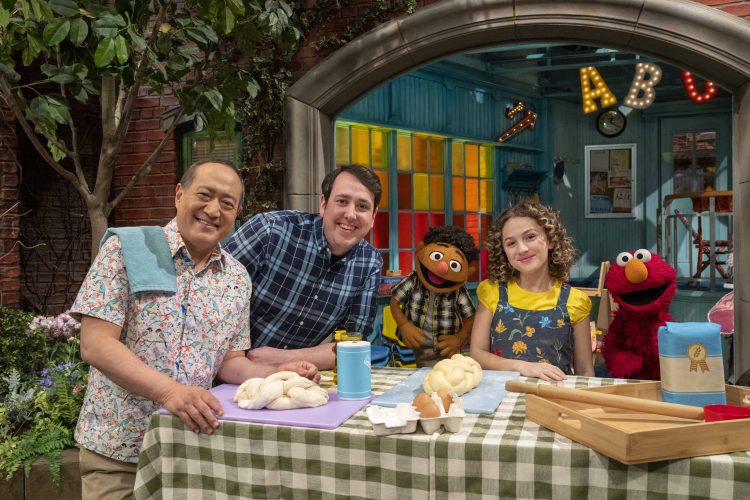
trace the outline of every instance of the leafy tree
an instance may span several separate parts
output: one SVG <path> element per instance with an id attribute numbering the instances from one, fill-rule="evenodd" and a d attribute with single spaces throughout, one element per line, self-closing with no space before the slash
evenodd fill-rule
<path id="1" fill-rule="evenodd" d="M 86 204 L 92 231 L 92 248 L 96 248 L 107 227 L 107 217 L 133 186 L 148 173 L 177 125 L 186 116 L 192 117 L 197 128 L 214 132 L 234 129 L 235 101 L 244 96 L 255 97 L 259 85 L 248 70 L 237 63 L 236 52 L 252 53 L 255 47 L 272 42 L 294 42 L 299 36 L 299 31 L 289 24 L 292 8 L 282 0 L 0 0 L 0 100 L 11 109 L 36 150 L 51 168 L 74 186 Z M 160 95 L 170 93 L 178 99 L 164 137 L 120 192 L 111 193 L 116 165 L 138 96 L 145 93 Z M 102 135 L 96 178 L 92 186 L 85 178 L 81 158 L 81 127 L 71 112 L 73 101 L 100 106 Z"/>

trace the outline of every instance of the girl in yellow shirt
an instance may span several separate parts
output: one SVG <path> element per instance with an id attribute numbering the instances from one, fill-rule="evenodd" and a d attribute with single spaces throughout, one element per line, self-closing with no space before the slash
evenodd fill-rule
<path id="1" fill-rule="evenodd" d="M 594 376 L 589 325 L 590 298 L 565 282 L 569 279 L 569 270 L 576 258 L 573 243 L 560 221 L 557 211 L 537 203 L 526 201 L 509 208 L 500 215 L 490 232 L 487 242 L 490 255 L 488 271 L 489 279 L 482 282 L 477 291 L 479 303 L 471 336 L 471 356 L 486 369 L 516 371 L 525 376 L 557 381 L 563 380 L 574 371 L 576 375 Z"/>

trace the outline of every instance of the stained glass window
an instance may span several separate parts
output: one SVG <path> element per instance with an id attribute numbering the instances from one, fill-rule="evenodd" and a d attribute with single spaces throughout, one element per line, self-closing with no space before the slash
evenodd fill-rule
<path id="1" fill-rule="evenodd" d="M 357 163 L 373 168 L 383 184 L 383 195 L 370 240 L 384 258 L 384 270 L 398 268 L 404 276 L 413 270 L 415 248 L 430 228 L 451 223 L 467 230 L 474 238 L 480 249 L 480 270 L 471 277 L 470 281 L 478 281 L 486 276 L 487 254 L 485 244 L 494 211 L 493 146 L 453 139 L 448 137 L 339 121 L 336 126 L 336 164 Z M 389 181 L 393 178 L 394 195 L 389 197 Z"/>

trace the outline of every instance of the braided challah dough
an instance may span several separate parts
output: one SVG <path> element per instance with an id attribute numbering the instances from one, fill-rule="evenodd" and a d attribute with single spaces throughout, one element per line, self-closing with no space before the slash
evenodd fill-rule
<path id="1" fill-rule="evenodd" d="M 276 410 L 280 410 L 320 406 L 326 404 L 329 398 L 328 392 L 314 382 L 291 371 L 281 371 L 264 378 L 250 378 L 238 387 L 233 398 L 239 407 L 246 409 L 257 409 L 266 408 Z"/>
<path id="2" fill-rule="evenodd" d="M 470 357 L 459 354 L 455 354 L 450 358 L 439 361 L 427 374 L 424 379 L 423 384 L 424 391 L 428 394 L 443 389 L 460 396 L 479 385 L 482 379 L 482 369 L 478 362 Z"/>

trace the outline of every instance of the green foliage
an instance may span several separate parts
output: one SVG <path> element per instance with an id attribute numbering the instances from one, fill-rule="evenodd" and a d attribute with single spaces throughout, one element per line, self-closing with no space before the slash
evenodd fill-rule
<path id="1" fill-rule="evenodd" d="M 364 14 L 358 16 L 356 20 L 347 26 L 343 33 L 332 35 L 323 36 L 313 45 L 316 50 L 331 49 L 335 49 L 340 47 L 379 24 L 388 19 L 396 13 L 403 12 L 411 14 L 415 11 L 418 5 L 416 0 L 374 0 L 370 4 L 367 10 Z"/>
<path id="2" fill-rule="evenodd" d="M 47 456 L 53 484 L 59 487 L 61 450 L 75 445 L 73 433 L 83 401 L 88 375 L 88 366 L 80 360 L 78 332 L 80 324 L 65 313 L 51 318 L 39 317 L 5 308 L 2 315 L 7 321 L 2 324 L 15 326 L 2 333 L 18 340 L 42 341 L 40 345 L 34 345 L 34 352 L 38 352 L 38 364 L 24 367 L 23 371 L 16 368 L 11 369 L 2 379 L 4 389 L 0 393 L 0 476 L 8 478 L 22 468 L 28 476 L 32 462 L 42 456 Z M 14 322 L 6 318 L 23 318 Z"/>
<path id="3" fill-rule="evenodd" d="M 102 92 L 102 78 L 114 77 L 119 84 L 127 86 L 137 83 L 158 94 L 170 88 L 178 98 L 186 114 L 195 114 L 198 123 L 217 131 L 233 127 L 234 100 L 257 89 L 257 84 L 243 68 L 231 61 L 232 54 L 225 52 L 226 40 L 232 40 L 243 50 L 252 51 L 256 45 L 270 39 L 296 39 L 298 32 L 290 28 L 291 6 L 282 0 L 196 0 L 151 2 L 72 0 L 21 0 L 14 2 L 5 0 L 0 8 L 0 77 L 6 84 L 2 90 L 6 99 L 15 99 L 27 118 L 60 149 L 62 142 L 57 127 L 68 124 L 71 98 L 84 103 Z M 25 66 L 36 65 L 43 67 L 44 79 L 24 82 L 16 67 L 17 59 Z M 50 83 L 59 85 L 59 94 L 52 100 L 41 89 Z"/>
<path id="4" fill-rule="evenodd" d="M 0 374 L 9 374 L 15 369 L 23 378 L 30 374 L 36 373 L 44 367 L 46 336 L 39 332 L 30 332 L 28 327 L 34 316 L 32 313 L 25 312 L 10 308 L 1 308 L 0 313 Z M 5 394 L 8 390 L 7 380 L 4 376 L 0 381 L 0 394 Z"/>

